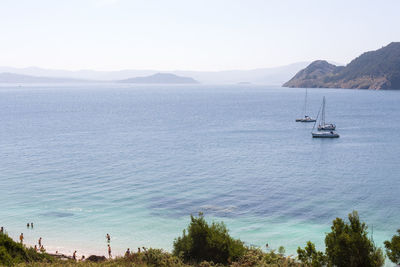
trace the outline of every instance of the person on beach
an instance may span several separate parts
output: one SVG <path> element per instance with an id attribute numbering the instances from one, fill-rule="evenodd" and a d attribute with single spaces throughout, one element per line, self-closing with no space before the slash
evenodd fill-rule
<path id="1" fill-rule="evenodd" d="M 42 238 L 40 237 L 38 241 L 39 248 L 40 246 L 41 248 L 42 242 L 41 244 Z"/>
<path id="2" fill-rule="evenodd" d="M 112 258 L 111 249 L 110 245 L 108 243 L 108 253 L 110 260 Z"/>
<path id="3" fill-rule="evenodd" d="M 4 232 L 4 230 L 3 225 L 0 229 L 0 233 L 3 234 Z"/>
<path id="4" fill-rule="evenodd" d="M 21 245 L 23 243 L 23 239 L 24 239 L 23 233 L 21 233 L 19 237 Z"/>
<path id="5" fill-rule="evenodd" d="M 83 254 L 80 260 L 81 261 L 85 261 L 85 256 Z"/>
<path id="6" fill-rule="evenodd" d="M 110 239 L 111 239 L 109 234 L 107 232 L 106 236 L 107 242 L 110 243 Z"/>
<path id="7" fill-rule="evenodd" d="M 33 222 L 31 222 L 30 225 L 33 230 Z"/>
<path id="8" fill-rule="evenodd" d="M 128 248 L 125 254 L 125 257 L 129 257 L 130 255 L 130 249 Z"/>
<path id="9" fill-rule="evenodd" d="M 72 257 L 75 262 L 76 260 L 76 255 L 77 251 L 74 251 L 73 256 Z"/>
<path id="10" fill-rule="evenodd" d="M 38 250 L 37 245 L 35 245 L 34 248 L 34 249 L 37 253 Z"/>
<path id="11" fill-rule="evenodd" d="M 27 228 L 31 227 L 30 226 L 29 222 L 28 224 L 27 222 Z"/>
<path id="12" fill-rule="evenodd" d="M 46 251 L 43 245 L 40 247 L 40 252 L 44 253 Z"/>
<path id="13" fill-rule="evenodd" d="M 138 252 L 136 253 L 140 254 L 141 252 L 140 247 L 138 247 Z"/>

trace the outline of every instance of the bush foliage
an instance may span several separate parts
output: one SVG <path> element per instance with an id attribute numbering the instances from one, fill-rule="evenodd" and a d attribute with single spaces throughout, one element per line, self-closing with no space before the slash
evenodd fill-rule
<path id="1" fill-rule="evenodd" d="M 386 250 L 388 258 L 394 263 L 400 265 L 400 229 L 397 230 L 398 234 L 399 235 L 394 235 L 391 240 L 392 241 L 385 241 L 384 243 Z"/>
<path id="2" fill-rule="evenodd" d="M 367 227 L 365 223 L 360 221 L 357 211 L 354 211 L 348 215 L 349 224 L 345 222 L 340 218 L 336 218 L 333 222 L 331 229 L 331 232 L 326 234 L 325 241 L 326 249 L 325 254 L 315 249 L 315 245 L 309 241 L 304 249 L 298 248 L 297 252 L 299 261 L 306 266 L 318 267 L 323 266 L 352 267 L 378 267 L 384 265 L 384 258 L 382 250 L 380 248 L 376 248 L 373 242 L 368 236 Z"/>
<path id="3" fill-rule="evenodd" d="M 348 215 L 349 223 L 345 223 L 342 219 L 338 218 L 335 219 L 331 228 L 332 232 L 327 234 L 325 240 L 326 248 L 326 252 L 329 262 L 334 265 L 339 267 L 343 266 L 350 267 L 357 267 L 382 266 L 384 263 L 383 253 L 381 249 L 377 249 L 372 241 L 368 237 L 367 227 L 365 223 L 360 221 L 357 211 L 354 211 Z"/>
<path id="4" fill-rule="evenodd" d="M 210 225 L 206 222 L 202 213 L 200 213 L 198 217 L 191 216 L 191 221 L 187 229 L 187 233 L 184 229 L 183 235 L 175 240 L 173 244 L 174 249 L 173 254 L 182 258 L 187 262 L 194 262 L 211 261 L 215 263 L 227 264 L 228 263 L 238 259 L 245 254 L 246 249 L 241 240 L 234 239 L 230 236 L 226 227 L 223 223 L 216 223 L 214 222 Z"/>
<path id="5" fill-rule="evenodd" d="M 323 252 L 318 251 L 315 249 L 315 245 L 310 241 L 308 241 L 306 247 L 303 249 L 299 247 L 297 250 L 299 262 L 300 260 L 305 266 L 320 267 L 325 266 L 327 263 L 327 258 L 324 254 Z"/>

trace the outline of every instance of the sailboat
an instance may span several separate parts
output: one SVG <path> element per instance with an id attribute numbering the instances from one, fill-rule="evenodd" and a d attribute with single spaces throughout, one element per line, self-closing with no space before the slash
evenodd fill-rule
<path id="1" fill-rule="evenodd" d="M 307 92 L 307 88 L 306 90 L 305 99 L 304 110 L 303 108 L 304 112 L 304 118 L 300 118 L 296 119 L 296 122 L 316 122 L 316 120 L 307 115 L 307 97 L 308 93 Z"/>
<path id="2" fill-rule="evenodd" d="M 315 138 L 337 138 L 341 136 L 336 132 L 334 131 L 336 127 L 334 124 L 326 124 L 325 121 L 325 106 L 326 100 L 325 102 L 325 97 L 323 97 L 322 110 L 321 118 L 318 127 L 318 131 L 316 132 L 312 131 L 312 137 Z M 315 127 L 315 122 L 314 124 L 313 131 Z M 319 112 L 317 118 L 317 120 L 319 116 Z"/>
<path id="3" fill-rule="evenodd" d="M 335 124 L 327 124 L 325 121 L 325 107 L 326 103 L 325 96 L 323 98 L 322 111 L 321 116 L 321 120 L 318 126 L 318 130 L 320 131 L 329 130 L 327 131 L 335 130 L 336 126 Z"/>

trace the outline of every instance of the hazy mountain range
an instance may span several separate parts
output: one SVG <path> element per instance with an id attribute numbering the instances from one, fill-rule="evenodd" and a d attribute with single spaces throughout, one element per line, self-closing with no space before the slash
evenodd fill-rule
<path id="1" fill-rule="evenodd" d="M 35 76 L 20 74 L 5 72 L 1 73 L 0 74 L 0 83 L 75 83 L 92 82 L 89 80 L 77 79 L 69 78 L 51 77 Z"/>
<path id="2" fill-rule="evenodd" d="M 0 82 L 12 82 L 16 83 L 43 82 L 43 83 L 50 82 L 83 82 L 104 81 L 117 82 L 115 81 L 127 80 L 133 82 L 138 82 L 137 78 L 142 77 L 151 76 L 158 73 L 164 73 L 173 74 L 182 78 L 190 78 L 204 84 L 222 84 L 251 83 L 257 84 L 280 85 L 295 75 L 301 69 L 307 66 L 310 62 L 299 62 L 293 64 L 271 68 L 264 68 L 249 70 L 206 71 L 170 71 L 144 70 L 97 71 L 93 70 L 81 70 L 77 71 L 61 70 L 46 69 L 35 67 L 22 68 L 4 67 L 0 67 Z M 19 75 L 27 75 L 32 77 L 23 77 Z M 160 78 L 156 76 L 155 79 Z M 147 81 L 144 83 L 151 83 Z"/>

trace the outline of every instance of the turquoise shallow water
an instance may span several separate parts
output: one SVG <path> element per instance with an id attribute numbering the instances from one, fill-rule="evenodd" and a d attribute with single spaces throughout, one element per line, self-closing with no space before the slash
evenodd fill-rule
<path id="1" fill-rule="evenodd" d="M 233 235 L 249 244 L 263 246 L 268 242 L 273 249 L 283 244 L 289 254 L 294 254 L 297 247 L 310 239 L 322 248 L 325 232 L 329 231 L 331 221 L 336 217 L 344 217 L 355 208 L 373 230 L 373 237 L 379 247 L 382 241 L 391 237 L 400 226 L 400 159 L 400 92 L 320 89 L 309 90 L 309 107 L 313 116 L 317 112 L 324 95 L 327 99 L 327 119 L 336 123 L 341 137 L 334 140 L 312 139 L 310 133 L 313 124 L 301 124 L 294 121 L 301 113 L 305 90 L 262 86 L 125 86 L 115 85 L 37 86 L 17 87 L 2 85 L 0 90 L 0 222 L 15 239 L 23 231 L 28 243 L 33 243 L 42 235 L 44 245 L 50 250 L 58 250 L 69 253 L 76 248 L 79 252 L 106 254 L 105 233 L 111 233 L 114 254 L 122 254 L 127 247 L 151 246 L 171 250 L 173 241 L 187 224 L 191 213 L 204 212 L 208 220 L 224 220 Z M 25 229 L 26 222 L 35 222 L 34 230 Z"/>

